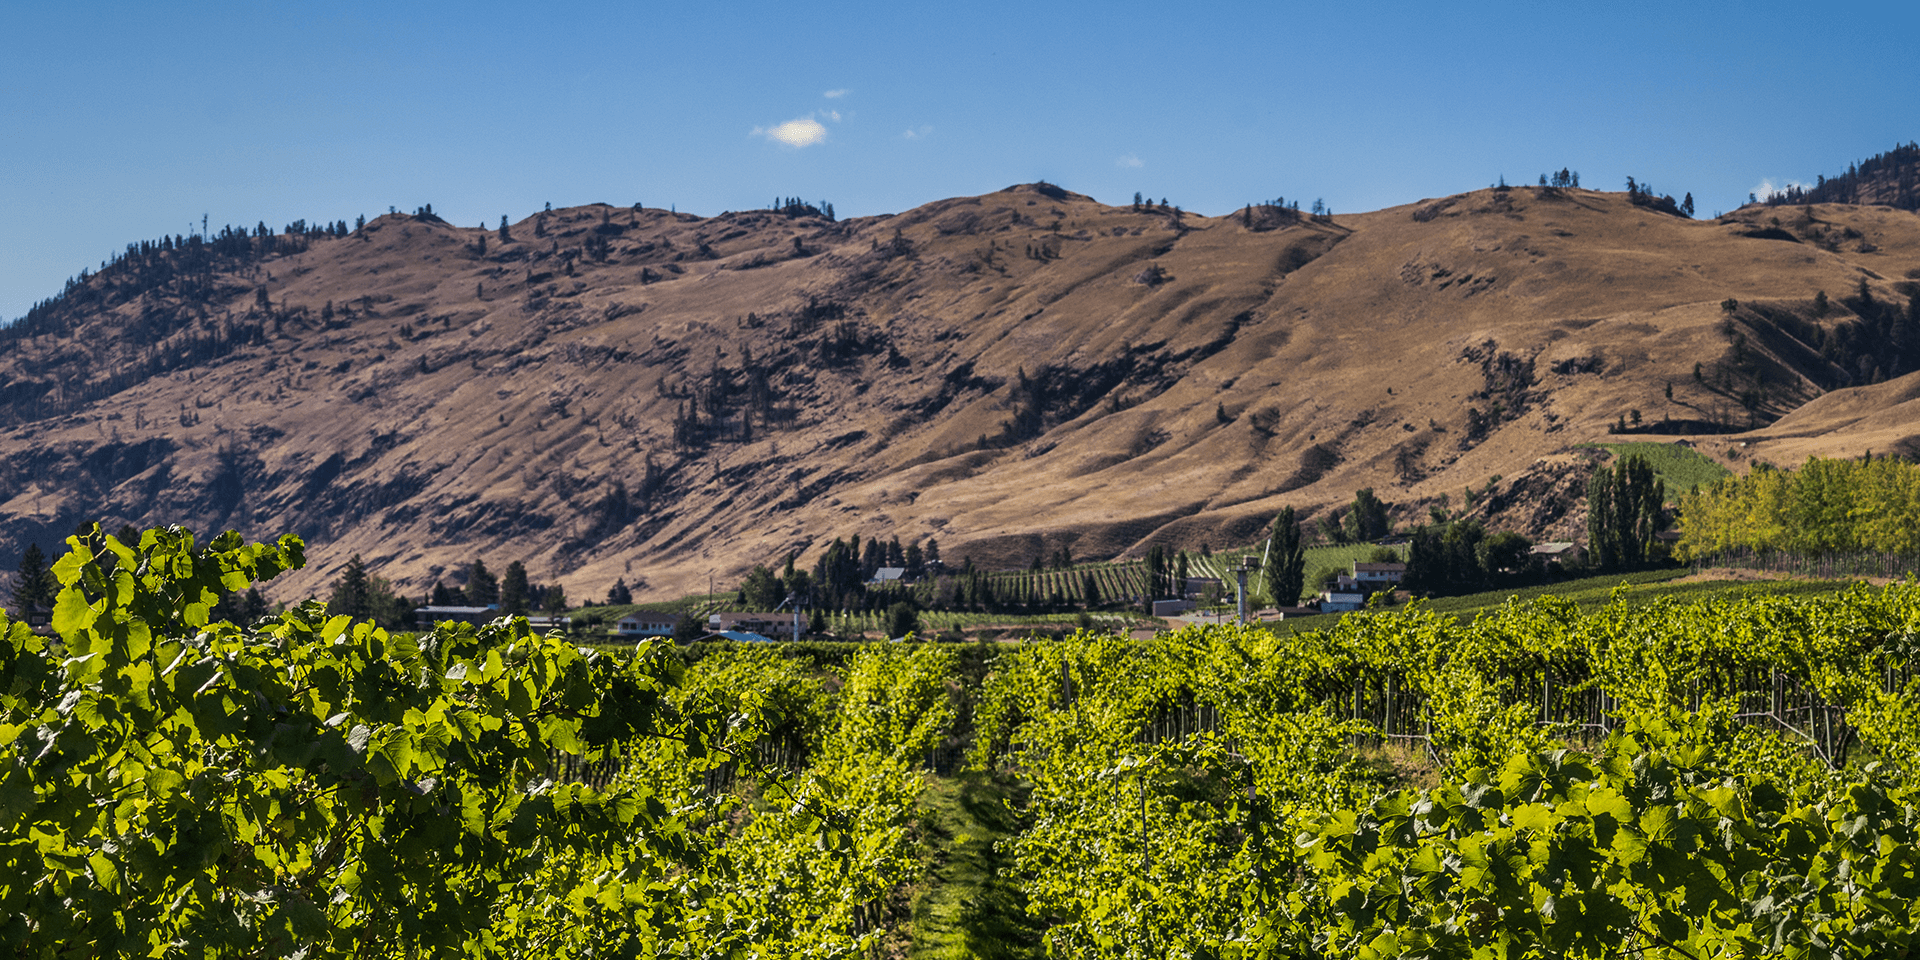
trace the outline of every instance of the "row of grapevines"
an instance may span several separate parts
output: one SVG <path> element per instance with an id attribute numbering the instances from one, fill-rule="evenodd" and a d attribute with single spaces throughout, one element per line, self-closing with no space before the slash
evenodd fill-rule
<path id="1" fill-rule="evenodd" d="M 1420 611 L 1347 617 L 1335 629 L 1281 637 L 1231 626 L 1185 630 L 1145 645 L 1089 636 L 1003 654 L 980 695 L 975 763 L 1009 763 L 1033 782 L 1029 827 L 1014 844 L 1031 903 L 1057 952 L 1082 956 L 1599 956 L 1623 949 L 1665 956 L 1872 955 L 1903 949 L 1916 922 L 1912 849 L 1916 687 L 1911 668 L 1920 589 L 1902 585 L 1814 601 L 1745 597 L 1637 609 L 1616 604 L 1588 617 L 1554 600 L 1515 606 L 1467 625 Z M 1415 701 L 1421 732 L 1447 760 L 1438 790 L 1384 794 L 1350 748 L 1357 735 L 1384 734 L 1346 712 L 1363 688 Z M 1795 730 L 1737 722 L 1770 677 L 1776 699 L 1786 677 L 1837 705 L 1878 762 L 1863 771 L 1811 753 Z M 1557 696 L 1601 694 L 1606 723 L 1595 730 L 1542 720 Z M 1599 746 L 1584 754 L 1567 745 L 1576 736 Z"/>
<path id="2" fill-rule="evenodd" d="M 703 659 L 689 672 L 670 646 L 648 642 L 617 658 L 532 634 L 523 619 L 441 627 L 425 635 L 391 634 L 308 603 L 244 627 L 209 619 L 216 597 L 303 563 L 299 539 L 251 545 L 230 534 L 201 547 L 187 531 L 169 527 L 127 545 L 93 530 L 54 567 L 62 583 L 51 639 L 0 621 L 0 924 L 16 956 L 205 955 L 841 957 L 864 954 L 884 928 L 887 898 L 916 875 L 909 834 L 922 757 L 952 726 L 951 650 L 876 646 L 854 656 L 831 687 L 791 661 L 749 648 Z"/>
<path id="3" fill-rule="evenodd" d="M 635 738 L 660 737 L 701 744 L 700 720 L 678 715 L 666 702 L 680 671 L 671 651 L 645 645 L 621 663 L 528 632 L 523 621 L 443 627 L 423 637 L 395 636 L 308 603 L 245 628 L 208 619 L 215 597 L 302 564 L 303 547 L 296 538 L 249 546 L 230 533 L 203 547 L 178 528 L 148 531 L 131 546 L 98 534 L 77 538 L 55 568 L 61 584 L 50 641 L 10 623 L 0 648 L 0 923 L 21 956 L 211 954 L 283 957 L 318 952 L 374 956 L 569 955 L 581 949 L 643 954 L 664 937 L 685 937 L 686 916 L 667 891 L 688 878 L 703 856 L 699 833 L 678 808 L 643 788 L 601 791 L 554 779 L 553 751 L 598 763 Z M 588 902 L 619 908 L 620 930 L 579 930 L 566 916 Z M 589 862 L 611 866 L 591 875 L 559 866 Z M 724 943 L 726 930 L 697 935 Z"/>

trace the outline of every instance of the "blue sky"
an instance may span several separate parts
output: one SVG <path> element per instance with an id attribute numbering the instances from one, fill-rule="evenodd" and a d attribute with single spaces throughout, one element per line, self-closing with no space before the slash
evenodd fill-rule
<path id="1" fill-rule="evenodd" d="M 11 319 L 126 243 L 210 224 L 348 219 L 426 204 L 464 226 L 526 216 L 546 203 L 639 202 L 705 214 L 764 205 L 779 195 L 830 200 L 842 217 L 887 212 L 1042 178 L 1115 204 L 1140 191 L 1209 215 L 1272 196 L 1326 201 L 1336 212 L 1374 209 L 1573 167 L 1587 186 L 1619 190 L 1629 174 L 1675 196 L 1691 191 L 1703 216 L 1735 207 L 1761 185 L 1805 181 L 1920 136 L 1920 5 L 1740 3 L 812 3 L 52 3 L 0 0 L 0 319 Z"/>

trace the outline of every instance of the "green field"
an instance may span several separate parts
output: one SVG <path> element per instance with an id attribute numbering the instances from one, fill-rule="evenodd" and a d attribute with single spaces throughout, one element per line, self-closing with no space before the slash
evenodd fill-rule
<path id="1" fill-rule="evenodd" d="M 1664 597 L 1688 602 L 1722 594 L 1742 594 L 1788 596 L 1814 596 L 1838 592 L 1850 586 L 1853 581 L 1841 580 L 1703 581 L 1674 583 L 1692 572 L 1684 567 L 1595 576 L 1530 587 L 1504 589 L 1424 601 L 1425 607 L 1436 612 L 1453 614 L 1465 622 L 1498 611 L 1512 601 L 1523 602 L 1546 595 L 1572 600 L 1588 613 L 1613 601 L 1615 588 L 1628 587 L 1620 599 L 1629 608 L 1638 608 Z M 1285 624 L 1297 630 L 1326 628 L 1338 619 L 1339 613 L 1286 619 Z"/>
<path id="2" fill-rule="evenodd" d="M 1691 448 L 1670 443 L 1640 442 L 1596 443 L 1588 446 L 1606 450 L 1620 458 L 1637 455 L 1644 458 L 1663 482 L 1666 498 L 1671 501 L 1694 486 L 1706 486 L 1732 474 L 1728 469 Z"/>

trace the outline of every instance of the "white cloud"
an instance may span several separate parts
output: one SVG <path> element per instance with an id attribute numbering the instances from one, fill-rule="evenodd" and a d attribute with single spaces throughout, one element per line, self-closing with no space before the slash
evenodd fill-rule
<path id="1" fill-rule="evenodd" d="M 1130 154 L 1119 157 L 1116 161 L 1116 166 L 1124 168 L 1140 168 L 1144 166 L 1144 162 L 1135 155 Z"/>
<path id="2" fill-rule="evenodd" d="M 851 92 L 847 89 L 842 88 L 827 91 L 823 93 L 824 97 L 830 99 L 838 99 L 844 97 Z"/>
<path id="3" fill-rule="evenodd" d="M 837 111 L 829 110 L 823 114 L 836 123 L 842 120 L 841 114 Z"/>
<path id="4" fill-rule="evenodd" d="M 770 128 L 754 127 L 749 135 L 762 136 L 794 148 L 801 148 L 823 142 L 828 134 L 827 128 L 811 116 L 786 121 Z"/>
<path id="5" fill-rule="evenodd" d="M 933 127 L 929 125 L 923 125 L 917 128 L 910 128 L 905 131 L 903 135 L 903 139 L 914 140 L 924 139 L 933 132 Z"/>
<path id="6" fill-rule="evenodd" d="M 1808 189 L 1812 185 L 1790 180 L 1777 186 L 1770 178 L 1765 178 L 1752 189 L 1751 193 L 1759 199 L 1764 200 L 1773 194 L 1780 193 L 1792 188 Z"/>

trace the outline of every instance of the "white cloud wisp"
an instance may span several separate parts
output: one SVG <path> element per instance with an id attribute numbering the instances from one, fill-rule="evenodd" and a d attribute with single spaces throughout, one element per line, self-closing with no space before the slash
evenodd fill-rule
<path id="1" fill-rule="evenodd" d="M 1792 188 L 1808 189 L 1811 185 L 1791 180 L 1777 186 L 1769 177 L 1764 179 L 1750 191 L 1756 198 L 1763 201 L 1774 194 L 1782 193 Z"/>
<path id="2" fill-rule="evenodd" d="M 824 141 L 828 134 L 827 128 L 811 116 L 786 121 L 770 128 L 754 127 L 750 135 L 762 136 L 786 146 L 798 149 L 813 145 Z"/>

